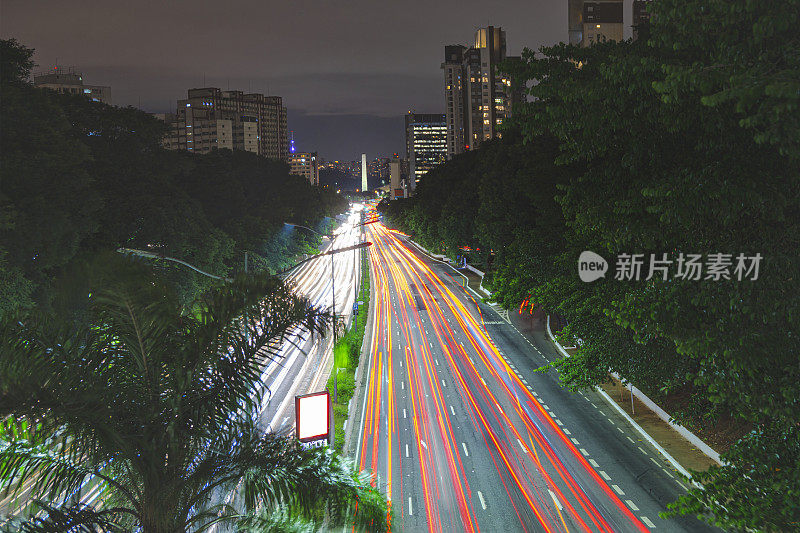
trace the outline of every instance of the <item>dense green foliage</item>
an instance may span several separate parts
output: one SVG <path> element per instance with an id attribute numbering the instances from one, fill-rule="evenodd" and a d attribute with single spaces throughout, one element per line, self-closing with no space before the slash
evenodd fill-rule
<path id="1" fill-rule="evenodd" d="M 514 125 L 503 138 L 453 160 L 424 176 L 414 199 L 384 207 L 389 220 L 430 247 L 454 255 L 461 245 L 484 251 L 473 259 L 489 271 L 486 277 L 497 297 L 510 307 L 526 299 L 570 322 L 561 335 L 582 340 L 574 357 L 557 363 L 566 384 L 575 387 L 597 384 L 614 370 L 657 398 L 676 391 L 693 396 L 678 417 L 693 428 L 713 422 L 720 413 L 730 414 L 753 429 L 724 455 L 729 464 L 697 476 L 706 490 L 694 490 L 672 507 L 673 512 L 694 513 L 709 507 L 714 520 L 725 527 L 781 531 L 800 527 L 800 314 L 797 284 L 800 274 L 800 44 L 796 35 L 800 2 L 771 3 L 746 1 L 660 0 L 653 4 L 653 26 L 640 28 L 639 41 L 601 43 L 586 49 L 562 45 L 523 54 L 523 64 L 509 65 L 517 79 L 535 80 L 529 91 L 535 99 L 515 109 Z M 690 280 L 676 277 L 680 254 L 732 254 L 731 278 Z M 577 259 L 582 250 L 591 250 L 611 260 L 606 278 L 587 284 L 578 278 Z M 614 280 L 619 254 L 645 254 L 640 280 Z M 762 255 L 758 279 L 737 279 L 734 272 L 737 254 Z M 647 281 L 650 254 L 672 261 L 667 282 L 657 274 Z M 488 249 L 495 252 L 493 264 L 486 261 Z"/>
<path id="2" fill-rule="evenodd" d="M 220 277 L 244 269 L 244 252 L 249 254 L 248 269 L 278 271 L 290 265 L 295 255 L 315 249 L 301 232 L 284 231 L 283 221 L 317 227 L 346 207 L 346 201 L 329 190 L 314 187 L 301 178 L 289 174 L 288 164 L 247 153 L 222 150 L 205 155 L 166 151 L 160 146 L 165 126 L 154 117 L 132 108 L 120 108 L 89 101 L 81 95 L 63 95 L 28 85 L 32 51 L 11 40 L 0 41 L 0 56 L 2 60 L 0 158 L 0 314 L 20 305 L 49 304 L 55 283 L 75 262 L 96 252 L 124 247 L 154 251 L 189 262 Z M 208 280 L 165 262 L 182 289 L 182 297 L 188 302 L 209 284 Z"/>
<path id="3" fill-rule="evenodd" d="M 66 320 L 59 314 L 32 312 L 4 321 L 0 329 L 0 486 L 5 493 L 30 487 L 46 512 L 24 524 L 15 521 L 10 530 L 39 531 L 139 531 L 146 533 L 200 531 L 216 521 L 244 522 L 245 530 L 284 530 L 286 516 L 309 520 L 317 531 L 324 521 L 329 527 L 355 526 L 358 530 L 386 531 L 386 500 L 342 459 L 325 449 L 305 449 L 294 439 L 262 432 L 259 421 L 265 389 L 261 376 L 266 359 L 281 358 L 276 340 L 299 328 L 312 334 L 324 334 L 330 318 L 273 276 L 262 274 L 242 275 L 212 288 L 188 306 L 182 304 L 172 285 L 150 269 L 113 254 L 85 271 L 92 294 L 87 321 Z M 100 492 L 94 508 L 62 498 L 96 486 Z"/>

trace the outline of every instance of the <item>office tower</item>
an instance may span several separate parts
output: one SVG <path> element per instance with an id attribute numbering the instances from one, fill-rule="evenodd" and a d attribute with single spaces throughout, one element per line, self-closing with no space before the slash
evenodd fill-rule
<path id="1" fill-rule="evenodd" d="M 415 114 L 410 112 L 405 116 L 406 154 L 409 165 L 409 185 L 413 193 L 421 176 L 447 159 L 447 152 L 448 142 L 445 115 L 441 114 Z"/>
<path id="2" fill-rule="evenodd" d="M 83 77 L 81 73 L 75 71 L 74 67 L 65 68 L 57 66 L 52 69 L 54 70 L 34 74 L 34 86 L 54 90 L 61 93 L 70 94 L 82 94 L 94 101 L 111 104 L 110 86 L 85 85 L 83 81 Z"/>
<path id="3" fill-rule="evenodd" d="M 296 152 L 289 155 L 288 160 L 290 167 L 290 173 L 296 175 L 303 177 L 309 181 L 313 185 L 319 185 L 319 161 L 316 152 Z"/>
<path id="4" fill-rule="evenodd" d="M 603 40 L 610 40 L 619 41 L 637 37 L 636 32 L 636 26 L 645 21 L 649 20 L 648 4 L 654 0 L 568 0 L 568 23 L 569 43 L 585 47 Z"/>
<path id="5" fill-rule="evenodd" d="M 367 165 L 366 154 L 362 154 L 361 163 L 361 191 L 365 193 L 368 189 L 368 178 Z"/>
<path id="6" fill-rule="evenodd" d="M 511 91 L 511 80 L 497 71 L 498 64 L 506 58 L 506 34 L 501 28 L 490 26 L 476 30 L 474 46 L 450 45 L 445 47 L 445 60 L 441 66 L 444 71 L 445 101 L 445 112 L 447 131 L 447 153 L 448 157 L 476 148 L 484 141 L 501 136 L 498 127 L 511 115 L 512 103 L 522 96 Z"/>
<path id="7" fill-rule="evenodd" d="M 215 149 L 225 148 L 252 152 L 268 158 L 286 160 L 288 148 L 287 113 L 281 97 L 258 94 L 246 94 L 239 91 L 223 91 L 218 88 L 189 89 L 187 98 L 178 101 L 176 115 L 166 119 L 170 132 L 165 142 L 166 148 L 190 150 L 194 153 L 207 153 Z"/>

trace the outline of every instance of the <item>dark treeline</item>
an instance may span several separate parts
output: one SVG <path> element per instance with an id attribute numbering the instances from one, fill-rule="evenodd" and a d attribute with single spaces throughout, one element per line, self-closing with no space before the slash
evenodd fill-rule
<path id="1" fill-rule="evenodd" d="M 523 53 L 525 61 L 513 75 L 528 82 L 530 102 L 518 108 L 504 136 L 433 170 L 420 181 L 415 198 L 382 206 L 389 221 L 433 249 L 455 256 L 464 245 L 470 248 L 472 262 L 488 270 L 486 278 L 495 294 L 508 308 L 526 301 L 568 319 L 563 338 L 582 340 L 575 356 L 556 364 L 566 385 L 579 388 L 605 381 L 614 370 L 656 398 L 681 397 L 686 401 L 673 415 L 697 431 L 731 418 L 742 435 L 724 454 L 727 465 L 695 476 L 706 490 L 695 490 L 670 508 L 676 513 L 713 512 L 712 520 L 732 530 L 790 531 L 800 529 L 800 314 L 798 294 L 800 262 L 800 45 L 793 30 L 800 8 L 798 0 L 783 3 L 660 0 L 652 4 L 653 24 L 639 29 L 639 40 L 580 48 L 563 45 Z M 730 254 L 729 279 L 682 279 L 677 276 L 680 254 L 701 254 L 703 264 L 715 253 Z M 587 284 L 578 279 L 578 257 L 583 250 L 592 250 L 611 262 L 605 278 Z M 618 254 L 645 254 L 640 280 L 615 280 Z M 735 270 L 738 254 L 763 256 L 757 280 L 753 271 L 739 280 Z M 647 280 L 650 254 L 671 261 L 666 282 L 658 272 Z"/>
<path id="2" fill-rule="evenodd" d="M 0 313 L 15 307 L 50 303 L 54 287 L 77 265 L 99 252 L 125 247 L 155 251 L 184 260 L 212 274 L 223 276 L 243 270 L 246 251 L 250 270 L 282 270 L 299 254 L 313 251 L 317 237 L 284 227 L 285 221 L 323 229 L 328 217 L 345 210 L 347 201 L 330 191 L 315 187 L 299 177 L 291 176 L 287 164 L 242 152 L 220 150 L 204 156 L 164 150 L 160 145 L 165 125 L 148 114 L 132 108 L 120 108 L 89 101 L 81 95 L 65 95 L 32 87 L 28 82 L 32 51 L 12 41 L 2 41 L 2 61 L 0 161 Z M 209 279 L 163 261 L 164 269 L 177 283 L 188 300 L 209 284 Z"/>

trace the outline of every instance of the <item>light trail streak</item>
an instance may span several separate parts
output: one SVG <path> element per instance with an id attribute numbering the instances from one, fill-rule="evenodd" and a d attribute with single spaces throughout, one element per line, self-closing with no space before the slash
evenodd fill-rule
<path id="1" fill-rule="evenodd" d="M 392 482 L 395 463 L 402 473 L 408 470 L 421 482 L 423 509 L 415 505 L 414 520 L 421 516 L 428 531 L 480 531 L 467 472 L 462 459 L 454 429 L 454 411 L 448 411 L 444 393 L 460 395 L 468 417 L 483 442 L 524 531 L 535 525 L 546 531 L 569 531 L 568 521 L 583 531 L 615 531 L 608 519 L 611 509 L 626 519 L 627 526 L 646 532 L 646 528 L 607 486 L 501 356 L 484 329 L 479 305 L 471 312 L 432 269 L 382 225 L 372 225 L 368 231 L 374 245 L 370 250 L 370 261 L 375 282 L 375 307 L 370 354 L 373 359 L 367 391 L 367 413 L 361 436 L 360 468 L 372 468 L 374 481 L 379 470 L 386 473 L 387 498 L 405 500 L 405 488 L 413 486 L 401 476 L 397 488 Z M 410 402 L 410 422 L 418 453 L 412 465 L 393 459 L 394 450 L 401 450 L 395 404 L 398 400 Z M 409 400 L 404 400 L 405 391 L 394 386 L 393 332 L 405 345 L 405 354 L 397 362 L 407 381 Z M 449 372 L 454 377 L 454 391 L 443 388 L 442 372 Z M 576 477 L 598 486 L 590 496 Z M 446 368 L 438 367 L 434 350 L 441 350 Z M 489 372 L 483 376 L 469 352 L 475 353 L 477 362 Z M 486 380 L 500 385 L 493 391 Z M 435 340 L 425 330 L 429 324 Z M 392 305 L 392 291 L 399 305 Z M 466 342 L 456 342 L 456 337 L 466 338 Z M 566 459 L 578 468 L 567 466 Z M 381 424 L 385 412 L 386 424 Z"/>

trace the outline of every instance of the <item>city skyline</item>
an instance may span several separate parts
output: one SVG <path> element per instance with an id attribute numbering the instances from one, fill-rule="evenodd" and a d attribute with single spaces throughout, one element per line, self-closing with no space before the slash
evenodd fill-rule
<path id="1" fill-rule="evenodd" d="M 387 156 L 404 148 L 403 116 L 407 113 L 444 113 L 444 97 L 442 93 L 441 50 L 449 44 L 468 44 L 476 28 L 492 23 L 508 32 L 508 54 L 518 55 L 525 46 L 533 49 L 567 39 L 567 6 L 555 1 L 511 2 L 492 7 L 480 2 L 379 6 L 363 1 L 346 5 L 308 4 L 297 6 L 266 6 L 241 2 L 225 10 L 211 2 L 187 3 L 175 2 L 167 6 L 114 6 L 48 2 L 33 5 L 6 3 L 0 29 L 3 38 L 14 38 L 34 50 L 39 71 L 57 64 L 77 67 L 92 84 L 111 86 L 114 105 L 131 105 L 152 113 L 175 112 L 175 102 L 193 88 L 211 87 L 282 96 L 288 111 L 289 130 L 294 130 L 298 150 L 317 151 L 326 159 L 358 159 L 363 151 L 370 157 Z M 252 24 L 238 19 L 235 31 L 231 24 L 243 10 L 250 12 Z M 211 36 L 200 41 L 193 36 L 201 33 Z M 304 32 L 295 31 L 302 21 Z"/>

